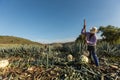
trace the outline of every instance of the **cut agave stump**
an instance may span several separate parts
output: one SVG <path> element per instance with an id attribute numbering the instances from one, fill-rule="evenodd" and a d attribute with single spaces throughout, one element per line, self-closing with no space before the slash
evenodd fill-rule
<path id="1" fill-rule="evenodd" d="M 89 62 L 89 60 L 87 56 L 83 55 L 80 56 L 80 61 L 79 62 L 83 64 L 85 64 Z"/>
<path id="2" fill-rule="evenodd" d="M 68 56 L 67 54 L 67 60 L 68 62 L 73 61 L 73 57 L 70 53 Z"/>
<path id="3" fill-rule="evenodd" d="M 9 65 L 9 61 L 7 60 L 0 60 L 0 68 L 4 68 L 8 66 Z"/>

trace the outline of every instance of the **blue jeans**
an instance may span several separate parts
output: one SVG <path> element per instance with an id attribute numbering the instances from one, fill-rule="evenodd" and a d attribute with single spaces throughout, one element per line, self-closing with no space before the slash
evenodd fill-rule
<path id="1" fill-rule="evenodd" d="M 98 58 L 95 52 L 96 48 L 95 46 L 90 46 L 88 45 L 87 49 L 89 52 L 89 58 L 92 60 L 91 58 L 92 56 L 94 61 L 92 61 L 96 63 L 94 64 L 97 66 L 99 66 L 99 63 Z"/>

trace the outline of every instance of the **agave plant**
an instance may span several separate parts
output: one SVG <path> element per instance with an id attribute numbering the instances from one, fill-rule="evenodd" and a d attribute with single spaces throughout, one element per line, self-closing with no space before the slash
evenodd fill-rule
<path id="1" fill-rule="evenodd" d="M 114 55 L 115 56 L 118 52 L 119 51 L 117 47 L 114 45 L 112 45 L 106 42 L 101 42 L 103 43 L 98 44 L 97 48 L 97 52 L 99 56 L 113 56 Z"/>
<path id="2" fill-rule="evenodd" d="M 74 54 L 76 58 L 80 58 L 78 57 L 83 54 L 85 50 L 86 52 L 87 48 L 87 47 L 85 43 L 80 41 L 76 42 L 75 41 L 74 50 Z"/>
<path id="3" fill-rule="evenodd" d="M 118 53 L 117 52 L 116 56 L 120 56 L 120 44 L 117 45 Z"/>

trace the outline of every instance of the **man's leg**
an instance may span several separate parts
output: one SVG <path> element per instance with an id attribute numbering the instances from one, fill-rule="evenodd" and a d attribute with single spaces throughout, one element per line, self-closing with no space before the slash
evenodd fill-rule
<path id="1" fill-rule="evenodd" d="M 98 65 L 99 67 L 99 61 L 97 55 L 96 56 L 95 51 L 92 51 L 92 56 L 97 67 Z"/>

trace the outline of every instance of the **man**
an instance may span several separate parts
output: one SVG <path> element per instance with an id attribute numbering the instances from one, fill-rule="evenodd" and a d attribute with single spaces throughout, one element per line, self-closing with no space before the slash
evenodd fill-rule
<path id="1" fill-rule="evenodd" d="M 97 39 L 96 35 L 97 29 L 96 27 L 92 27 L 90 30 L 90 32 L 86 32 L 85 27 L 84 27 L 81 32 L 82 35 L 83 33 L 86 37 L 87 49 L 89 52 L 89 57 L 91 60 L 91 62 L 95 62 L 96 66 L 99 66 L 99 64 L 97 56 L 95 52 L 96 47 Z M 92 61 L 91 57 L 92 57 L 94 61 Z"/>

